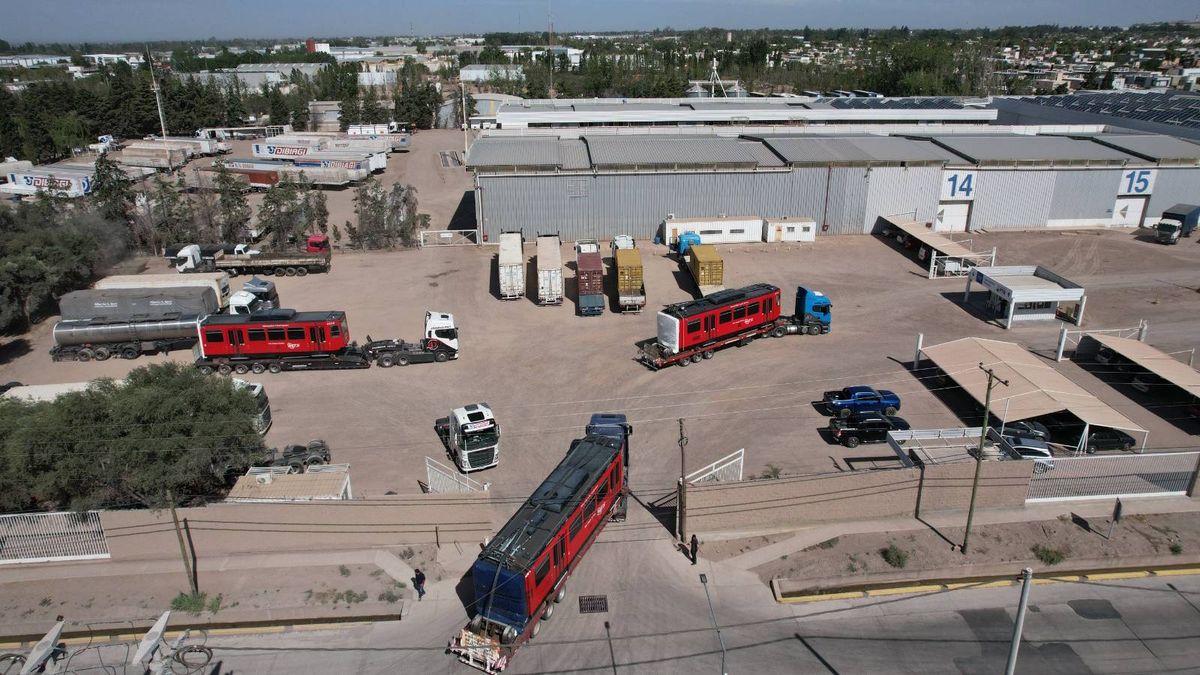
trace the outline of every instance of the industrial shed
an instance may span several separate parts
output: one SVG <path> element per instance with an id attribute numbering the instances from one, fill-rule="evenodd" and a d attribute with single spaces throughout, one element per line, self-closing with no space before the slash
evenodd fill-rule
<path id="1" fill-rule="evenodd" d="M 1081 323 L 1086 302 L 1085 290 L 1080 286 L 1041 266 L 996 266 L 992 267 L 973 267 L 969 270 L 963 298 L 964 303 L 969 302 L 973 282 L 981 286 L 989 293 L 983 307 L 1002 322 L 1005 328 L 1010 329 L 1015 321 L 1051 320 L 1060 319 L 1070 320 L 1077 325 Z"/>
<path id="2" fill-rule="evenodd" d="M 1079 442 L 1081 451 L 1091 426 L 1111 428 L 1141 434 L 1144 449 L 1148 432 L 1110 406 L 1104 403 L 1046 363 L 1015 343 L 970 337 L 919 349 L 921 353 L 964 390 L 981 406 L 986 402 L 988 377 L 983 368 L 990 368 L 997 377 L 1008 382 L 1007 386 L 998 384 L 992 389 L 990 413 L 1003 423 L 1032 419 L 1065 412 L 1079 420 L 1084 426 Z"/>

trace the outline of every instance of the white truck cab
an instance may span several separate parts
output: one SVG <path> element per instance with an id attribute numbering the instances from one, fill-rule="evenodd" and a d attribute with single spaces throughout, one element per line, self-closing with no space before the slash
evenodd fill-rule
<path id="1" fill-rule="evenodd" d="M 457 352 L 459 348 L 459 338 L 453 315 L 448 313 L 433 311 L 427 311 L 425 321 L 425 333 L 423 337 L 426 341 L 433 340 L 439 341 Z"/>
<path id="2" fill-rule="evenodd" d="M 216 251 L 209 253 L 202 249 L 200 245 L 190 244 L 180 248 L 174 259 L 174 267 L 179 272 L 184 272 L 202 267 L 206 259 L 213 259 L 225 255 L 226 251 Z M 258 255 L 262 252 L 249 244 L 236 244 L 231 247 L 232 255 Z"/>
<path id="3" fill-rule="evenodd" d="M 465 473 L 492 467 L 498 464 L 501 430 L 489 405 L 485 402 L 458 407 L 451 411 L 450 415 L 437 421 L 436 426 L 452 458 L 459 469 Z"/>
<path id="4" fill-rule="evenodd" d="M 247 315 L 260 311 L 274 308 L 274 304 L 263 300 L 253 293 L 246 290 L 241 290 L 232 294 L 229 301 L 228 314 Z"/>

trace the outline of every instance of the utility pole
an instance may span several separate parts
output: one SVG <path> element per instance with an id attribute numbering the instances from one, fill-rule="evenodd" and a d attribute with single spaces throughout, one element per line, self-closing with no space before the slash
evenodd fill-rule
<path id="1" fill-rule="evenodd" d="M 986 392 L 983 419 L 977 455 L 966 527 L 960 551 L 965 556 L 968 552 L 968 544 L 974 513 L 985 442 L 989 426 L 990 408 L 993 386 L 998 382 L 1007 387 L 1009 382 L 996 376 L 993 369 L 984 367 L 984 363 L 980 362 L 978 367 L 987 374 L 988 380 Z"/>
<path id="2" fill-rule="evenodd" d="M 684 433 L 684 418 L 678 418 L 679 432 L 679 438 L 678 443 L 680 451 L 680 471 L 678 501 L 678 511 L 679 537 L 681 542 L 687 544 L 686 533 L 686 491 L 687 493 L 685 450 L 688 440 Z"/>
<path id="3" fill-rule="evenodd" d="M 469 125 L 468 116 L 468 112 L 466 108 L 465 82 L 460 82 L 461 98 L 461 103 L 463 122 L 464 156 L 464 162 L 468 151 L 468 131 Z"/>
<path id="4" fill-rule="evenodd" d="M 555 99 L 554 84 L 554 59 L 551 53 L 554 45 L 553 30 L 552 7 L 552 0 L 547 0 L 548 38 L 548 44 L 546 52 L 546 62 L 548 66 L 549 82 L 548 92 L 551 99 Z"/>
<path id="5" fill-rule="evenodd" d="M 1012 640 L 1005 671 L 1006 675 L 1014 675 L 1020 642 L 1022 636 L 1024 620 L 1030 591 L 1032 576 L 1032 569 L 1027 567 L 1022 570 L 1022 588 L 1014 628 Z"/>
<path id="6" fill-rule="evenodd" d="M 169 501 L 169 506 L 180 548 L 181 554 L 192 595 L 199 595 L 198 586 L 196 576 L 194 575 L 187 548 L 185 544 L 184 537 L 176 510 L 175 497 L 173 491 L 169 491 L 167 496 Z"/>
<path id="7" fill-rule="evenodd" d="M 160 89 L 157 83 L 152 56 L 147 45 L 147 62 L 152 79 L 152 90 L 156 99 L 157 109 L 160 122 L 161 133 L 163 138 L 167 138 L 167 128 L 165 122 L 165 117 L 162 105 L 160 93 Z"/>

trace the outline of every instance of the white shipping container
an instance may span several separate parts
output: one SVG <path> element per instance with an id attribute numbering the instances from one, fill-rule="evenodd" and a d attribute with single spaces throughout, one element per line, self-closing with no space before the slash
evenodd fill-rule
<path id="1" fill-rule="evenodd" d="M 523 249 L 523 236 L 519 233 L 502 233 L 500 237 L 500 247 L 498 261 L 499 287 L 501 298 L 506 299 L 516 299 L 525 295 L 525 259 Z"/>
<path id="2" fill-rule="evenodd" d="M 538 236 L 537 244 L 538 302 L 542 304 L 561 304 L 563 300 L 563 281 L 561 251 L 561 241 L 557 235 Z"/>
<path id="3" fill-rule="evenodd" d="M 809 218 L 783 217 L 785 218 L 765 219 L 762 234 L 762 241 L 770 243 L 783 242 L 814 242 L 816 237 L 816 221 Z"/>
<path id="4" fill-rule="evenodd" d="M 129 275 L 117 275 L 104 278 L 94 284 L 94 289 L 161 288 L 202 287 L 212 288 L 218 299 L 219 306 L 223 310 L 227 307 L 230 296 L 230 284 L 228 274 L 224 272 L 206 273 Z"/>
<path id="5" fill-rule="evenodd" d="M 717 217 L 715 218 L 669 218 L 664 221 L 664 229 L 670 243 L 676 243 L 679 235 L 689 231 L 698 233 L 703 244 L 717 244 L 761 242 L 763 227 L 763 219 L 747 217 Z"/>

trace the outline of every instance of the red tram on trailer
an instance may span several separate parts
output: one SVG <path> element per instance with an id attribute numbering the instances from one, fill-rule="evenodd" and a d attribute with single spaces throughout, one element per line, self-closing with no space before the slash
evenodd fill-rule
<path id="1" fill-rule="evenodd" d="M 610 518 L 623 520 L 627 495 L 628 437 L 633 433 L 623 414 L 594 414 L 584 439 L 573 441 L 567 455 L 487 545 L 472 567 L 475 615 L 448 647 L 464 663 L 493 674 L 505 669 L 519 645 L 540 633 L 541 621 L 550 620 L 556 604 L 566 598 L 565 582 Z"/>
<path id="2" fill-rule="evenodd" d="M 199 340 L 194 349 L 197 367 L 206 372 L 215 370 L 224 374 L 235 371 L 240 373 L 302 369 L 327 369 L 366 368 L 371 364 L 368 356 L 351 341 L 345 313 L 340 311 L 299 312 L 288 309 L 278 309 L 246 315 L 210 315 L 201 321 L 198 328 Z"/>

